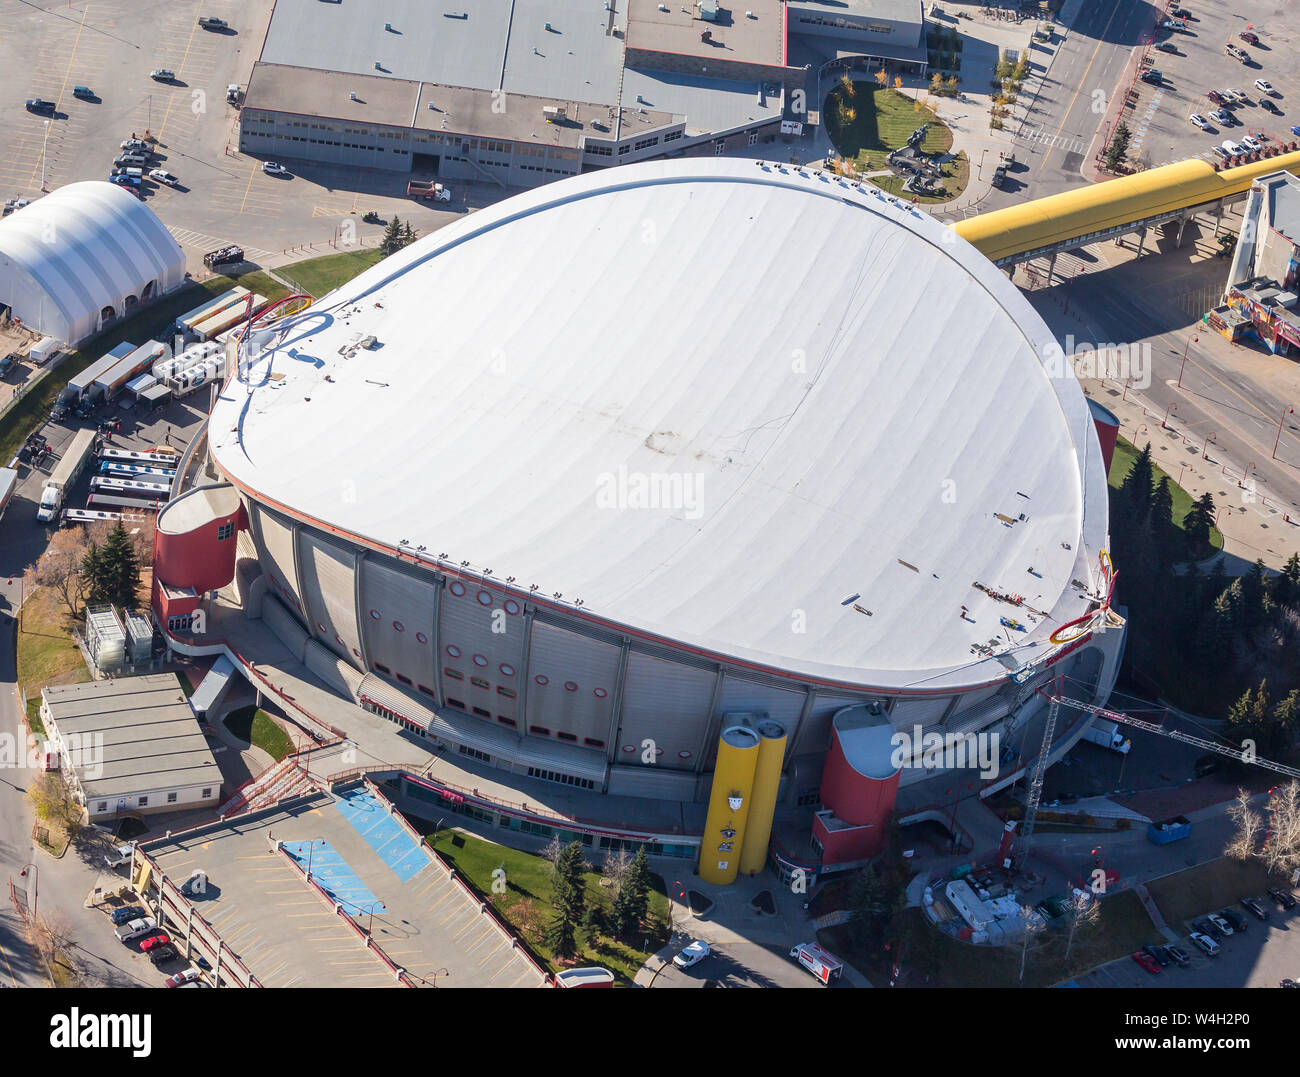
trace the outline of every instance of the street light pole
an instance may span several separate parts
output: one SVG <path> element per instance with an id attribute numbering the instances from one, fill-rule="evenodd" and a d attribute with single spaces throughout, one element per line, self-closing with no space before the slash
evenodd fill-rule
<path id="1" fill-rule="evenodd" d="M 1210 433 L 1203 444 L 1202 454 L 1202 459 L 1208 459 L 1207 453 L 1208 443 L 1217 443 L 1217 433 Z"/>
<path id="2" fill-rule="evenodd" d="M 1277 451 L 1283 426 L 1285 422 L 1286 416 L 1294 412 L 1294 408 L 1289 406 L 1282 414 L 1279 421 L 1278 431 L 1273 450 L 1272 459 L 1276 459 Z"/>
<path id="3" fill-rule="evenodd" d="M 1184 351 L 1182 355 L 1182 361 L 1180 365 L 1180 372 L 1177 383 L 1177 388 L 1181 389 L 1181 383 L 1187 358 L 1188 350 L 1190 343 L 1195 342 L 1200 338 L 1198 336 L 1194 336 L 1185 343 Z"/>
<path id="4" fill-rule="evenodd" d="M 37 914 L 38 892 L 38 868 L 34 863 L 28 862 L 20 871 L 20 878 L 25 878 L 30 867 L 33 881 L 32 886 L 33 895 L 32 900 L 32 916 L 34 920 Z"/>
<path id="5" fill-rule="evenodd" d="M 1177 411 L 1177 403 L 1171 402 L 1166 411 L 1164 418 L 1162 421 L 1162 429 L 1167 429 L 1167 420 L 1171 411 Z"/>
<path id="6" fill-rule="evenodd" d="M 50 119 L 43 120 L 44 131 L 41 156 L 42 170 L 42 177 L 41 192 L 47 192 L 46 175 L 46 150 L 50 123 Z"/>

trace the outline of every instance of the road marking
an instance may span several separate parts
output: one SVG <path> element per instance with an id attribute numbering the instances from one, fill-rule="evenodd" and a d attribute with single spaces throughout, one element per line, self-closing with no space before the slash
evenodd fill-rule
<path id="1" fill-rule="evenodd" d="M 193 38 L 198 28 L 197 22 L 192 26 L 190 37 L 187 43 L 186 49 L 181 61 L 177 66 L 176 71 L 178 77 L 184 72 L 185 64 L 189 56 L 193 43 Z M 175 96 L 174 94 L 168 94 L 167 107 L 164 113 L 163 119 L 155 135 L 157 140 L 161 141 Z"/>
<path id="2" fill-rule="evenodd" d="M 1060 125 L 1056 133 L 1059 136 L 1063 130 L 1074 104 L 1082 90 L 1088 74 L 1102 45 L 1106 39 L 1106 35 L 1120 6 L 1119 0 L 1117 0 L 1105 27 L 1099 36 L 1097 44 L 1075 92 L 1066 108 Z M 1049 147 L 1039 168 L 1045 168 L 1048 159 L 1054 147 Z"/>

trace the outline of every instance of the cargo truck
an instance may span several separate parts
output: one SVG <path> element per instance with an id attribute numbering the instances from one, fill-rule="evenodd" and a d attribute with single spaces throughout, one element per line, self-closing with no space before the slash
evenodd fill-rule
<path id="1" fill-rule="evenodd" d="M 1081 739 L 1124 754 L 1128 754 L 1131 748 L 1131 742 L 1123 736 L 1118 723 L 1111 720 L 1098 720 L 1094 721 L 1084 733 Z"/>
<path id="2" fill-rule="evenodd" d="M 72 442 L 59 461 L 54 471 L 46 481 L 41 496 L 37 511 L 37 521 L 48 523 L 57 519 L 67 493 L 91 457 L 96 433 L 91 430 L 80 430 L 75 435 Z"/>
<path id="3" fill-rule="evenodd" d="M 842 962 L 815 942 L 799 943 L 789 951 L 789 955 L 825 985 L 829 986 L 840 978 L 843 968 Z"/>
<path id="4" fill-rule="evenodd" d="M 5 509 L 12 497 L 17 487 L 18 479 L 18 470 L 10 468 L 1 468 L 0 473 L 0 517 L 2 517 Z"/>
<path id="5" fill-rule="evenodd" d="M 427 201 L 446 202 L 451 202 L 451 191 L 439 182 L 414 180 L 408 182 L 408 196 Z"/>
<path id="6" fill-rule="evenodd" d="M 33 365 L 40 366 L 48 362 L 65 349 L 65 343 L 50 336 L 44 336 L 29 348 L 29 360 Z"/>
<path id="7" fill-rule="evenodd" d="M 238 298 L 248 294 L 248 290 L 241 286 L 237 286 L 214 298 L 205 299 L 203 303 L 177 318 L 174 324 L 175 329 L 182 333 L 188 332 L 191 327 L 199 321 L 233 302 Z"/>
<path id="8" fill-rule="evenodd" d="M 88 389 L 104 374 L 125 357 L 131 354 L 135 349 L 135 345 L 129 342 L 122 342 L 82 371 L 71 377 L 57 399 L 57 404 L 66 407 L 74 407 L 81 403 Z"/>
<path id="9" fill-rule="evenodd" d="M 149 369 L 152 365 L 166 354 L 167 346 L 157 341 L 150 341 L 131 351 L 98 377 L 90 388 L 90 392 L 100 396 L 105 400 L 112 400 L 127 383 Z"/>

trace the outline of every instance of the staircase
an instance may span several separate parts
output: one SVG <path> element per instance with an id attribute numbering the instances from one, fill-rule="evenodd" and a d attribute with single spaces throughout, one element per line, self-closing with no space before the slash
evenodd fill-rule
<path id="1" fill-rule="evenodd" d="M 219 808 L 218 814 L 224 816 L 258 810 L 272 805 L 287 798 L 317 791 L 319 787 L 298 765 L 296 756 L 292 754 L 274 764 L 260 775 L 242 787 Z"/>

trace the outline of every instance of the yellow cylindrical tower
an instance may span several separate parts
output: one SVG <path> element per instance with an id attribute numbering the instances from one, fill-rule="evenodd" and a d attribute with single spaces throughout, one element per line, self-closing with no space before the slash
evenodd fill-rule
<path id="1" fill-rule="evenodd" d="M 722 731 L 719 740 L 713 782 L 700 854 L 699 875 L 706 882 L 724 886 L 734 882 L 738 872 L 746 825 L 750 811 L 754 778 L 759 754 L 760 738 L 754 730 L 744 726 L 732 726 Z"/>
<path id="2" fill-rule="evenodd" d="M 757 874 L 764 869 L 778 795 L 787 736 L 785 728 L 774 720 L 766 719 L 758 723 L 757 730 L 760 737 L 750 808 L 741 849 L 739 872 L 747 876 Z"/>

